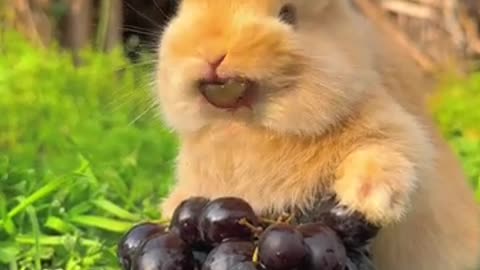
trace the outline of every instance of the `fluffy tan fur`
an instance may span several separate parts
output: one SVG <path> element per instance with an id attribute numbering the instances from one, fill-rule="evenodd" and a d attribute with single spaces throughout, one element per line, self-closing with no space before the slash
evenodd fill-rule
<path id="1" fill-rule="evenodd" d="M 480 247 L 480 226 L 477 207 L 457 159 L 439 134 L 424 105 L 425 84 L 413 65 L 366 22 L 343 0 L 292 0 L 298 9 L 299 23 L 294 27 L 284 24 L 276 17 L 285 0 L 183 0 L 178 13 L 166 28 L 160 43 L 156 93 L 165 122 L 180 136 L 180 149 L 176 171 L 178 181 L 162 206 L 162 213 L 168 217 L 181 201 L 191 196 L 219 197 L 234 196 L 245 198 L 259 214 L 269 209 L 279 212 L 292 205 L 305 210 L 316 201 L 321 193 L 335 192 L 342 203 L 364 214 L 370 221 L 384 226 L 373 247 L 375 262 L 379 270 L 470 270 L 476 268 Z M 212 61 L 225 53 L 226 57 L 218 71 L 223 76 L 246 76 L 258 82 L 261 88 L 251 109 L 242 109 L 232 113 L 209 106 L 194 84 L 206 70 L 208 61 Z"/>

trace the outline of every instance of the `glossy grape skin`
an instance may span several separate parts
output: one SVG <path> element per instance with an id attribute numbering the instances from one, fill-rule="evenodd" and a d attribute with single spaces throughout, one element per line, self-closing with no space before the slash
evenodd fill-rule
<path id="1" fill-rule="evenodd" d="M 150 237 L 154 235 L 159 234 L 165 233 L 165 228 L 157 224 L 149 222 L 145 222 L 134 226 L 126 233 L 122 237 L 117 246 L 117 255 L 120 261 L 121 266 L 125 269 L 130 270 L 133 261 L 136 254 L 143 243 Z"/>
<path id="2" fill-rule="evenodd" d="M 208 257 L 203 265 L 202 270 L 230 270 L 240 264 L 248 262 L 252 260 L 255 247 L 253 243 L 245 241 L 225 241 L 212 250 Z"/>
<path id="3" fill-rule="evenodd" d="M 251 224 L 254 226 L 258 226 L 259 220 L 251 206 L 245 201 L 243 199 L 231 197 L 222 197 L 214 200 L 207 204 L 202 213 L 199 220 L 199 227 L 202 240 L 208 244 L 217 245 L 226 240 L 232 239 L 241 240 L 251 240 L 255 233 L 247 226 L 238 223 L 244 218 Z"/>
<path id="4" fill-rule="evenodd" d="M 311 223 L 309 224 L 303 224 L 298 226 L 298 230 L 302 233 L 305 243 L 309 249 L 309 259 L 306 270 L 315 270 L 319 269 L 326 270 L 344 270 L 348 259 L 346 250 L 343 244 L 337 235 L 333 230 L 321 223 Z"/>
<path id="5" fill-rule="evenodd" d="M 259 251 L 259 258 L 262 266 L 269 270 L 286 270 L 303 269 L 308 259 L 308 250 L 304 242 L 302 234 L 292 225 L 281 223 L 268 227 L 261 236 L 258 243 Z"/>
<path id="6" fill-rule="evenodd" d="M 174 213 L 169 227 L 171 231 L 174 231 L 179 234 L 182 239 L 188 244 L 194 246 L 201 245 L 201 241 L 198 223 L 200 215 L 202 214 L 202 211 L 209 201 L 209 199 L 201 197 L 192 197 L 182 202 L 176 209 Z"/>
<path id="7" fill-rule="evenodd" d="M 295 223 L 299 224 L 303 224 L 320 222 L 328 225 L 331 229 L 335 230 L 348 250 L 361 248 L 366 246 L 375 238 L 381 228 L 368 222 L 364 216 L 361 213 L 349 211 L 348 207 L 339 204 L 335 195 L 325 195 L 307 211 L 302 211 L 301 215 L 296 216 Z"/>
<path id="8" fill-rule="evenodd" d="M 169 232 L 170 233 L 161 234 L 153 236 L 146 241 L 141 247 L 134 261 L 134 266 L 133 270 L 196 270 L 196 267 L 193 254 L 189 246 L 175 233 Z"/>

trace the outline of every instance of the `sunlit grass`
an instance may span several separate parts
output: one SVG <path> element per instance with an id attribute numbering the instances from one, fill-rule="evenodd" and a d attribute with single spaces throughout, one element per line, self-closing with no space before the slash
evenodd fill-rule
<path id="1" fill-rule="evenodd" d="M 467 78 L 455 77 L 446 79 L 442 85 L 439 94 L 432 100 L 433 108 L 437 122 L 446 138 L 447 138 L 461 160 L 472 186 L 475 190 L 480 203 L 480 71 L 469 75 Z"/>
<path id="2" fill-rule="evenodd" d="M 114 248 L 119 235 L 135 223 L 143 220 L 160 218 L 158 207 L 161 198 L 167 191 L 172 178 L 171 172 L 176 148 L 175 138 L 163 126 L 154 109 L 144 112 L 153 103 L 150 92 L 150 65 L 133 66 L 125 61 L 118 51 L 108 55 L 99 55 L 89 52 L 84 53 L 84 66 L 74 68 L 70 55 L 52 50 L 44 51 L 32 47 L 13 36 L 9 36 L 10 40 L 0 53 L 0 269 L 40 269 L 41 264 L 52 269 L 118 269 Z"/>

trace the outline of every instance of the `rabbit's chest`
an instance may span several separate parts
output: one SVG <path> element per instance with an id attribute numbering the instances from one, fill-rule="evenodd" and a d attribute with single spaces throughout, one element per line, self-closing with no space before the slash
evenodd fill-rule
<path id="1" fill-rule="evenodd" d="M 283 139 L 263 137 L 259 138 L 249 135 L 214 138 L 195 144 L 187 145 L 180 157 L 179 178 L 190 178 L 188 182 L 192 184 L 192 190 L 195 194 L 212 198 L 226 196 L 240 197 L 248 200 L 257 211 L 262 211 L 271 209 L 280 211 L 290 207 L 306 207 L 318 200 L 320 195 L 329 193 L 329 188 L 335 177 L 335 172 L 344 154 L 339 146 L 335 146 L 332 142 L 318 141 L 298 141 L 291 139 Z"/>

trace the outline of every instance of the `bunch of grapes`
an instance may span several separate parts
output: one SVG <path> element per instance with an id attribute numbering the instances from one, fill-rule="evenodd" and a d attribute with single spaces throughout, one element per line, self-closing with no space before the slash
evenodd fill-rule
<path id="1" fill-rule="evenodd" d="M 126 233 L 118 244 L 118 255 L 123 269 L 128 270 L 370 270 L 374 268 L 363 251 L 365 244 L 359 244 L 358 237 L 346 233 L 347 227 L 338 222 L 325 223 L 325 221 L 299 224 L 294 224 L 287 219 L 269 220 L 258 217 L 250 205 L 240 198 L 226 197 L 210 200 L 200 197 L 193 197 L 181 203 L 177 208 L 168 226 L 152 223 L 142 223 L 135 226 Z M 365 238 L 373 238 L 372 234 Z"/>

